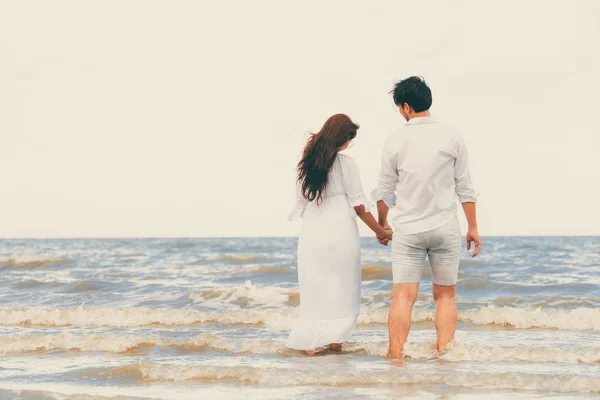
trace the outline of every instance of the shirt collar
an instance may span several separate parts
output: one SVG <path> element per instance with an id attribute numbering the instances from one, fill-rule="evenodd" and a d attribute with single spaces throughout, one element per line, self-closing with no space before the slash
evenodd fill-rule
<path id="1" fill-rule="evenodd" d="M 413 118 L 405 124 L 408 125 L 414 125 L 425 124 L 434 123 L 438 121 L 432 116 L 429 116 L 425 117 L 419 117 Z"/>

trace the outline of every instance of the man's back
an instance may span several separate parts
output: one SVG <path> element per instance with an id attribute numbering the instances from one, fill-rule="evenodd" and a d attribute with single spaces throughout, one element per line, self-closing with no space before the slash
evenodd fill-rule
<path id="1" fill-rule="evenodd" d="M 432 230 L 441 226 L 456 216 L 456 200 L 458 195 L 460 202 L 476 201 L 476 195 L 468 172 L 468 158 L 463 138 L 459 131 L 428 116 L 412 119 L 400 130 L 389 137 L 383 151 L 379 190 L 380 195 L 384 200 L 389 199 L 391 193 L 396 192 L 396 202 L 395 207 L 397 214 L 393 221 L 393 226 L 397 232 L 407 234 Z M 392 201 L 386 200 L 389 206 Z"/>

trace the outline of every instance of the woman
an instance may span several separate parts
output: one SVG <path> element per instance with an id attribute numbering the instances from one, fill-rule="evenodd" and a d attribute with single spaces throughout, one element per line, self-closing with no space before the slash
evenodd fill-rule
<path id="1" fill-rule="evenodd" d="M 298 166 L 297 185 L 297 206 L 289 220 L 303 217 L 303 223 L 298 243 L 298 278 L 300 290 L 300 317 L 287 342 L 288 347 L 304 351 L 311 356 L 317 347 L 329 345 L 332 350 L 340 350 L 342 342 L 348 339 L 358 318 L 361 300 L 360 291 L 361 285 L 360 239 L 356 219 L 356 214 L 372 229 L 381 240 L 391 240 L 391 232 L 383 229 L 368 210 L 371 206 L 363 191 L 357 165 L 352 158 L 339 152 L 346 149 L 355 137 L 359 127 L 345 114 L 336 114 L 327 120 L 320 131 L 309 138 Z"/>

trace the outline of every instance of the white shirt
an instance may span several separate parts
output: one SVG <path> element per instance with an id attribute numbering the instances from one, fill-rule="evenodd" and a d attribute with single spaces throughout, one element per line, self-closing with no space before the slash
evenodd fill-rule
<path id="1" fill-rule="evenodd" d="M 429 231 L 440 227 L 456 216 L 457 209 L 456 202 L 457 197 L 460 202 L 476 202 L 478 194 L 475 192 L 469 172 L 467 150 L 462 136 L 459 131 L 452 127 L 437 121 L 432 117 L 412 118 L 402 129 L 389 137 L 384 147 L 378 186 L 375 200 L 382 200 L 391 208 L 395 207 L 396 214 L 391 224 L 396 233 L 409 234 Z M 394 192 L 396 196 L 396 201 L 394 206 Z"/>

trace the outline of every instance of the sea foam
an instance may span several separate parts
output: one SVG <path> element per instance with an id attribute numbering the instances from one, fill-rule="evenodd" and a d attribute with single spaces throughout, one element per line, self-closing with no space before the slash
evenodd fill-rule
<path id="1" fill-rule="evenodd" d="M 168 326 L 185 326 L 210 323 L 228 325 L 242 324 L 247 325 L 262 325 L 270 329 L 291 329 L 298 314 L 298 309 L 286 307 L 228 311 L 202 311 L 191 309 L 154 309 L 137 307 L 125 308 L 95 308 L 80 306 L 72 308 L 0 308 L 0 326 L 21 325 L 46 326 L 100 326 L 113 327 Z M 545 308 L 531 309 L 507 307 L 483 307 L 459 312 L 459 321 L 476 325 L 504 325 L 521 329 L 534 328 L 544 328 L 585 331 L 600 331 L 600 308 L 581 308 L 570 310 L 562 310 Z M 388 308 L 379 309 L 363 309 L 358 320 L 358 325 L 381 324 L 387 323 Z M 415 310 L 413 314 L 413 322 L 424 322 L 433 321 L 434 315 L 433 311 Z"/>

